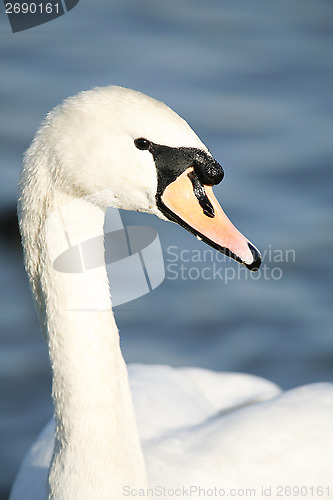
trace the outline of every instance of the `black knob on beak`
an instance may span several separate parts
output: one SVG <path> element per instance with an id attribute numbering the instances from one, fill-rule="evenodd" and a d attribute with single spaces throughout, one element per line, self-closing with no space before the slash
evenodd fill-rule
<path id="1" fill-rule="evenodd" d="M 220 183 L 224 176 L 224 172 L 222 166 L 211 157 L 197 155 L 193 163 L 194 170 L 197 176 L 201 183 L 205 185 L 212 186 Z"/>

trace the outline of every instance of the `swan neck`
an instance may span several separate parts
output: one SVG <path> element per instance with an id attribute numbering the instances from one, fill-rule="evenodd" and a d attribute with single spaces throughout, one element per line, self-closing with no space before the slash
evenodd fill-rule
<path id="1" fill-rule="evenodd" d="M 84 199 L 69 196 L 53 186 L 49 179 L 41 179 L 41 183 L 48 186 L 46 192 L 38 183 L 38 177 L 32 177 L 23 172 L 23 186 L 19 207 L 20 226 L 24 248 L 26 266 L 40 319 L 48 344 L 53 377 L 53 394 L 56 424 L 55 449 L 49 473 L 49 499 L 87 498 L 116 498 L 121 495 L 122 487 L 129 484 L 145 485 L 145 470 L 134 415 L 126 368 L 119 345 L 119 336 L 113 314 L 105 265 L 103 239 L 104 210 Z M 41 192 L 48 193 L 43 200 L 36 196 Z"/>

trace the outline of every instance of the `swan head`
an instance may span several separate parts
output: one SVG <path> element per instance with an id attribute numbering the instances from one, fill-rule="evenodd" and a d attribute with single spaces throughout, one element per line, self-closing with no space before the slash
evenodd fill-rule
<path id="1" fill-rule="evenodd" d="M 72 195 L 83 197 L 104 208 L 111 207 L 148 212 L 179 224 L 211 246 L 241 263 L 251 270 L 257 270 L 260 265 L 260 253 L 233 225 L 224 213 L 213 193 L 212 186 L 223 180 L 223 169 L 187 123 L 166 105 L 138 92 L 120 87 L 108 86 L 81 93 L 67 100 L 52 111 L 38 137 L 52 149 L 48 153 L 52 159 L 50 163 L 53 180 L 63 190 Z"/>

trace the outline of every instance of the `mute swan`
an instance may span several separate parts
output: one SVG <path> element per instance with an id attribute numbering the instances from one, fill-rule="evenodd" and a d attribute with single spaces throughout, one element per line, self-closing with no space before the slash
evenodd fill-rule
<path id="1" fill-rule="evenodd" d="M 215 373 L 202 369 L 134 365 L 129 367 L 129 378 L 119 345 L 118 331 L 113 316 L 105 266 L 81 272 L 58 272 L 52 264 L 64 249 L 102 234 L 105 211 L 109 206 L 147 212 L 177 222 L 212 246 L 254 270 L 260 265 L 260 253 L 234 227 L 224 214 L 212 192 L 212 186 L 222 180 L 223 170 L 186 122 L 164 104 L 132 90 L 112 86 L 84 92 L 67 100 L 50 113 L 27 152 L 19 186 L 20 195 L 18 210 L 26 267 L 42 328 L 48 344 L 53 375 L 54 420 L 50 421 L 26 457 L 12 490 L 11 500 L 105 500 L 117 500 L 137 496 L 153 498 L 220 496 L 269 496 L 276 499 L 288 494 L 288 488 L 299 488 L 298 496 L 328 497 L 333 472 L 333 390 L 330 384 L 310 385 L 283 393 L 271 382 L 249 375 Z M 99 243 L 93 250 L 103 256 L 103 243 Z"/>

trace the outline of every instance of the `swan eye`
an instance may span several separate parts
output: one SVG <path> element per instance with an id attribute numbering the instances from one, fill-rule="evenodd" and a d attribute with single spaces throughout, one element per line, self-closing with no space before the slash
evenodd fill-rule
<path id="1" fill-rule="evenodd" d="M 134 140 L 134 143 L 137 148 L 141 150 L 147 150 L 149 149 L 151 145 L 150 141 L 144 138 L 138 138 Z"/>

